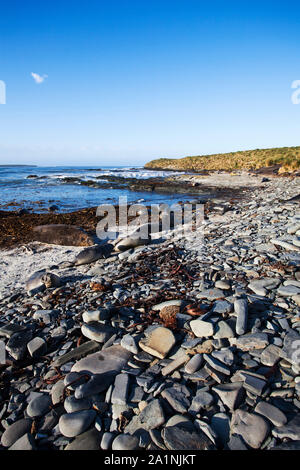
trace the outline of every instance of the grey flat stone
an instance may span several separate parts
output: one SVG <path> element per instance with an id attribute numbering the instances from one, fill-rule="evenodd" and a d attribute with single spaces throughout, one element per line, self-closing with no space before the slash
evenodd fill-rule
<path id="1" fill-rule="evenodd" d="M 5 325 L 3 325 L 0 329 L 0 336 L 5 336 L 6 338 L 10 338 L 13 334 L 21 332 L 26 330 L 26 327 L 13 323 L 9 323 Z"/>
<path id="2" fill-rule="evenodd" d="M 114 380 L 116 373 L 115 371 L 111 371 L 100 374 L 93 374 L 87 382 L 76 387 L 74 395 L 76 399 L 82 399 L 99 393 L 107 390 Z"/>
<path id="3" fill-rule="evenodd" d="M 293 330 L 294 331 L 290 331 L 285 335 L 284 340 L 283 347 L 281 352 L 281 356 L 292 364 L 298 365 L 299 363 L 299 352 L 300 340 L 300 336 L 297 332 Z"/>
<path id="4" fill-rule="evenodd" d="M 116 434 L 111 432 L 105 432 L 103 435 L 100 446 L 102 450 L 107 450 L 111 449 L 111 446 L 113 441 L 116 436 Z"/>
<path id="5" fill-rule="evenodd" d="M 164 424 L 165 420 L 164 412 L 159 399 L 154 399 L 146 406 L 140 414 L 132 419 L 130 423 L 126 426 L 125 431 L 126 433 L 133 434 L 137 429 L 141 428 L 147 431 L 157 428 Z"/>
<path id="6" fill-rule="evenodd" d="M 133 387 L 129 396 L 129 402 L 134 403 L 138 403 L 143 400 L 145 393 L 142 387 L 138 386 L 133 386 Z"/>
<path id="7" fill-rule="evenodd" d="M 64 402 L 64 407 L 67 413 L 71 413 L 83 410 L 87 410 L 91 408 L 92 406 L 92 400 L 88 398 L 80 399 L 76 399 L 75 396 L 67 396 Z"/>
<path id="8" fill-rule="evenodd" d="M 152 309 L 156 311 L 158 311 L 162 310 L 162 308 L 169 306 L 177 306 L 181 307 L 185 305 L 186 302 L 182 300 L 169 300 L 171 301 L 166 301 L 153 306 Z"/>
<path id="9" fill-rule="evenodd" d="M 23 359 L 26 353 L 27 349 L 27 343 L 31 340 L 32 336 L 32 332 L 28 330 L 27 330 L 16 333 L 14 333 L 10 338 L 6 346 L 6 349 L 9 353 L 15 360 L 19 360 Z"/>
<path id="10" fill-rule="evenodd" d="M 235 334 L 232 329 L 227 322 L 226 322 L 222 320 L 218 322 L 215 328 L 215 332 L 213 336 L 216 339 L 228 338 L 232 338 L 236 335 Z"/>
<path id="11" fill-rule="evenodd" d="M 180 423 L 185 422 L 189 422 L 191 421 L 189 417 L 185 415 L 179 414 L 175 415 L 174 415 L 170 418 L 168 420 L 165 424 L 165 427 L 171 426 L 175 426 Z"/>
<path id="12" fill-rule="evenodd" d="M 82 318 L 84 323 L 96 322 L 101 321 L 109 320 L 112 316 L 113 314 L 112 309 L 104 308 L 100 308 L 100 309 L 93 311 L 87 311 L 83 313 Z"/>
<path id="13" fill-rule="evenodd" d="M 59 367 L 75 359 L 78 359 L 96 351 L 99 350 L 99 343 L 95 341 L 89 341 L 85 343 L 84 343 L 78 347 L 66 353 L 53 361 L 52 366 L 55 367 Z"/>
<path id="14" fill-rule="evenodd" d="M 213 443 L 210 440 L 202 431 L 196 429 L 194 425 L 190 422 L 184 422 L 178 424 L 174 426 L 170 426 L 166 427 L 162 430 L 162 435 L 164 443 L 168 450 L 204 450 L 213 449 L 214 447 Z"/>
<path id="15" fill-rule="evenodd" d="M 27 344 L 27 348 L 31 357 L 35 358 L 41 356 L 45 354 L 47 350 L 47 345 L 45 341 L 41 338 L 39 337 L 35 337 Z"/>
<path id="16" fill-rule="evenodd" d="M 129 375 L 124 373 L 122 374 L 118 374 L 115 378 L 114 386 L 111 399 L 111 403 L 116 404 L 126 404 L 129 386 Z"/>
<path id="17" fill-rule="evenodd" d="M 52 404 L 52 401 L 49 395 L 44 395 L 37 397 L 30 401 L 26 410 L 29 417 L 35 418 L 41 416 L 45 414 L 49 411 Z"/>
<path id="18" fill-rule="evenodd" d="M 287 423 L 287 419 L 283 412 L 271 404 L 267 402 L 261 401 L 256 406 L 254 410 L 254 412 L 263 416 L 269 420 L 274 426 L 278 426 L 279 427 L 284 425 Z"/>
<path id="19" fill-rule="evenodd" d="M 199 391 L 198 390 L 192 401 L 192 403 L 189 409 L 189 412 L 191 415 L 195 415 L 204 409 L 205 410 L 210 408 L 214 401 L 214 400 L 213 396 L 209 393 L 205 391 Z"/>
<path id="20" fill-rule="evenodd" d="M 277 290 L 277 293 L 284 297 L 291 297 L 300 294 L 300 288 L 296 286 L 292 285 L 288 285 L 288 286 L 281 285 Z"/>
<path id="21" fill-rule="evenodd" d="M 134 354 L 137 354 L 138 352 L 138 348 L 134 337 L 129 334 L 127 334 L 123 336 L 121 342 L 121 346 L 129 351 Z"/>
<path id="22" fill-rule="evenodd" d="M 122 370 L 128 361 L 131 357 L 131 353 L 120 346 L 116 345 L 108 348 L 102 351 L 91 354 L 87 357 L 80 360 L 73 365 L 71 372 L 81 372 L 95 374 L 101 374 L 107 372 L 113 372 L 116 374 Z"/>
<path id="23" fill-rule="evenodd" d="M 100 448 L 100 444 L 102 436 L 102 433 L 101 433 L 94 428 L 93 428 L 79 435 L 70 443 L 66 446 L 64 450 L 99 450 Z"/>
<path id="24" fill-rule="evenodd" d="M 213 391 L 218 394 L 221 400 L 231 411 L 238 407 L 242 400 L 245 393 L 243 389 L 243 382 L 234 382 L 230 383 L 218 385 L 212 388 Z"/>
<path id="25" fill-rule="evenodd" d="M 212 301 L 219 299 L 221 299 L 225 297 L 225 295 L 223 291 L 219 289 L 215 288 L 211 289 L 205 289 L 201 291 L 201 292 L 197 294 L 197 298 L 202 299 L 206 299 Z"/>
<path id="26" fill-rule="evenodd" d="M 98 322 L 91 322 L 82 325 L 81 330 L 83 335 L 91 340 L 96 341 L 100 343 L 104 343 L 109 340 L 109 339 L 116 331 L 115 329 L 108 325 L 103 324 Z"/>
<path id="27" fill-rule="evenodd" d="M 169 403 L 174 410 L 180 413 L 186 413 L 187 410 L 190 405 L 190 401 L 189 400 L 183 391 L 178 388 L 174 387 L 170 387 L 166 389 L 165 389 L 161 392 L 161 396 Z"/>
<path id="28" fill-rule="evenodd" d="M 191 374 L 192 374 L 198 370 L 199 370 L 201 366 L 203 363 L 203 358 L 202 354 L 195 354 L 188 362 L 185 366 L 185 372 Z"/>
<path id="29" fill-rule="evenodd" d="M 180 355 L 169 364 L 162 368 L 161 373 L 163 376 L 167 376 L 168 375 L 186 363 L 188 359 L 188 356 L 184 353 L 182 352 Z"/>
<path id="30" fill-rule="evenodd" d="M 125 433 L 121 434 L 116 437 L 115 438 L 112 443 L 112 450 L 122 451 L 127 450 L 137 450 L 139 447 L 139 439 L 135 436 L 130 435 Z"/>
<path id="31" fill-rule="evenodd" d="M 59 403 L 63 400 L 65 385 L 63 380 L 60 380 L 54 384 L 52 388 L 51 393 L 52 404 L 55 405 Z"/>
<path id="32" fill-rule="evenodd" d="M 277 438 L 282 439 L 284 438 L 288 438 L 295 441 L 300 439 L 300 415 L 298 414 L 293 418 L 286 424 L 282 426 L 274 428 L 272 432 L 273 435 Z"/>
<path id="33" fill-rule="evenodd" d="M 266 381 L 259 378 L 246 373 L 244 375 L 245 378 L 244 383 L 244 388 L 254 394 L 260 396 L 263 392 L 266 386 Z"/>
<path id="34" fill-rule="evenodd" d="M 234 310 L 237 316 L 236 329 L 236 333 L 239 335 L 243 335 L 247 331 L 248 311 L 248 303 L 246 299 L 236 299 L 234 303 Z"/>
<path id="35" fill-rule="evenodd" d="M 267 334 L 258 332 L 260 333 L 245 334 L 247 335 L 239 336 L 236 340 L 236 346 L 243 351 L 249 351 L 253 349 L 264 349 L 268 344 L 268 338 Z"/>
<path id="36" fill-rule="evenodd" d="M 216 300 L 214 304 L 212 310 L 212 312 L 222 314 L 228 313 L 232 312 L 233 308 L 233 304 L 225 300 Z"/>
<path id="37" fill-rule="evenodd" d="M 229 441 L 230 437 L 230 418 L 224 413 L 215 413 L 211 420 L 211 426 L 218 436 L 224 446 Z"/>
<path id="38" fill-rule="evenodd" d="M 214 357 L 209 356 L 208 354 L 204 354 L 203 357 L 206 362 L 213 368 L 218 371 L 222 373 L 222 374 L 229 375 L 231 374 L 230 369 L 226 366 L 220 361 Z"/>
<path id="39" fill-rule="evenodd" d="M 21 419 L 15 422 L 9 426 L 8 427 L 4 432 L 1 438 L 1 443 L 4 447 L 8 447 L 12 446 L 15 442 L 25 434 L 30 432 L 33 420 L 26 418 L 25 419 Z"/>
<path id="40" fill-rule="evenodd" d="M 271 367 L 275 365 L 281 357 L 281 348 L 278 347 L 273 344 L 271 344 L 265 348 L 262 352 L 260 359 L 261 363 L 267 366 L 271 366 Z"/>
<path id="41" fill-rule="evenodd" d="M 230 367 L 234 362 L 234 355 L 232 351 L 228 348 L 226 349 L 219 350 L 217 351 L 213 351 L 211 354 L 212 357 L 220 361 L 226 365 Z"/>
<path id="42" fill-rule="evenodd" d="M 261 416 L 244 411 L 244 410 L 239 409 L 233 412 L 231 423 L 231 433 L 234 434 L 240 435 L 249 446 L 254 449 L 259 449 L 266 438 L 269 434 L 270 428 L 267 422 Z"/>
<path id="43" fill-rule="evenodd" d="M 19 451 L 20 450 L 36 450 L 36 446 L 35 441 L 32 435 L 28 433 L 27 433 L 20 437 L 10 448 L 9 446 L 9 450 Z"/>
<path id="44" fill-rule="evenodd" d="M 208 322 L 198 319 L 190 321 L 190 326 L 195 336 L 200 337 L 209 337 L 213 336 L 214 332 L 214 328 L 212 323 Z"/>
<path id="45" fill-rule="evenodd" d="M 57 310 L 36 310 L 36 311 L 33 315 L 33 319 L 36 320 L 41 321 L 46 324 L 47 324 L 51 323 L 53 319 L 57 316 L 58 312 Z"/>
<path id="46" fill-rule="evenodd" d="M 96 417 L 96 411 L 92 410 L 83 410 L 77 412 L 65 414 L 62 415 L 59 420 L 59 429 L 62 435 L 69 437 L 74 437 L 86 431 L 94 421 Z"/>
<path id="47" fill-rule="evenodd" d="M 248 449 L 245 444 L 241 437 L 237 435 L 232 435 L 227 445 L 229 450 L 248 450 Z"/>

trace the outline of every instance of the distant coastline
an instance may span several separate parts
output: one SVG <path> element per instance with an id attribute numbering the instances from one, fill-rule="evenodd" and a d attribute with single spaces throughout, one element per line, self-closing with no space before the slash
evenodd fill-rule
<path id="1" fill-rule="evenodd" d="M 37 167 L 37 165 L 33 165 L 17 164 L 1 164 L 0 166 L 1 168 L 6 167 Z"/>
<path id="2" fill-rule="evenodd" d="M 187 171 L 200 172 L 204 170 L 210 171 L 219 170 L 225 171 L 244 170 L 248 171 L 257 170 L 264 168 L 277 167 L 277 173 L 287 172 L 291 173 L 300 169 L 300 146 L 297 147 L 289 147 L 265 149 L 259 149 L 209 155 L 189 156 L 176 159 L 168 158 L 162 158 L 153 160 L 145 164 L 144 168 L 148 170 L 181 171 Z"/>

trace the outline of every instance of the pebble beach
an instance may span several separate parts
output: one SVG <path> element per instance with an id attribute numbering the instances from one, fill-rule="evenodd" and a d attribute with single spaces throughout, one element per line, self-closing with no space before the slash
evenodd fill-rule
<path id="1" fill-rule="evenodd" d="M 90 241 L 84 246 L 65 246 L 17 237 L 16 243 L 3 245 L 0 254 L 0 340 L 5 358 L 0 365 L 0 437 L 2 450 L 98 450 L 102 451 L 259 450 L 300 450 L 300 176 L 265 177 L 242 172 L 236 176 L 218 174 L 210 176 L 178 175 L 173 178 L 194 185 L 232 188 L 233 194 L 225 192 L 204 201 L 204 219 L 200 227 L 184 236 L 178 236 L 176 228 L 163 233 L 160 238 L 146 242 L 128 237 L 95 245 Z M 79 228 L 87 229 L 87 238 L 95 228 L 89 220 Z"/>

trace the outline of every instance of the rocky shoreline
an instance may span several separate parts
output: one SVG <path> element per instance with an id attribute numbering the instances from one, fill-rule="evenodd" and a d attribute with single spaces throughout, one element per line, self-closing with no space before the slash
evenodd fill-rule
<path id="1" fill-rule="evenodd" d="M 300 238 L 299 177 L 289 178 L 257 179 L 241 198 L 224 192 L 224 199 L 211 200 L 205 204 L 205 217 L 201 228 L 183 237 L 171 230 L 153 243 L 144 244 L 128 240 L 86 248 L 53 247 L 24 238 L 28 259 L 43 258 L 44 269 L 32 277 L 23 264 L 23 284 L 2 291 L 0 295 L 0 338 L 5 346 L 6 362 L 1 365 L 0 406 L 2 450 L 193 450 L 300 449 Z M 10 259 L 21 260 L 23 247 L 1 252 L 4 270 Z M 93 231 L 88 209 L 81 218 L 87 222 L 72 224 Z M 57 214 L 51 214 L 51 223 L 62 223 Z M 192 185 L 200 182 L 195 176 L 187 178 Z"/>

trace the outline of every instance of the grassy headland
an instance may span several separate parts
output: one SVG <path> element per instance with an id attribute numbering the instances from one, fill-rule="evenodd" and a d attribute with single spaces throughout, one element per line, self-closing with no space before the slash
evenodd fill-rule
<path id="1" fill-rule="evenodd" d="M 266 167 L 271 167 L 277 165 L 281 166 L 279 172 L 292 172 L 300 168 L 300 146 L 295 147 L 289 147 L 265 149 L 259 149 L 209 155 L 195 156 L 189 156 L 177 159 L 165 158 L 156 159 L 148 162 L 144 168 L 151 169 L 177 170 L 198 172 L 204 170 L 255 170 Z"/>

